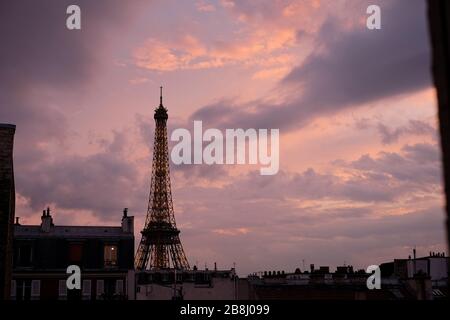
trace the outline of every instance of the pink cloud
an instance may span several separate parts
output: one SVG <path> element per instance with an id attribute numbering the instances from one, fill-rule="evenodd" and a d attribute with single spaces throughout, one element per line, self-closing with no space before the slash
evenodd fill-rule
<path id="1" fill-rule="evenodd" d="M 211 12 L 216 11 L 216 9 L 214 5 L 208 0 L 200 0 L 196 2 L 196 7 L 198 11 L 203 12 Z"/>

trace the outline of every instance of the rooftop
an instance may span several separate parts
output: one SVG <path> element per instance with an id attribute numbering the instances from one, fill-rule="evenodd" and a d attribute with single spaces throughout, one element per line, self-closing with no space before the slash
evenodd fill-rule
<path id="1" fill-rule="evenodd" d="M 43 232 L 40 225 L 15 225 L 14 236 L 17 238 L 65 238 L 69 237 L 72 238 L 87 238 L 91 237 L 98 238 L 107 238 L 120 236 L 121 237 L 133 237 L 133 234 L 123 232 L 122 227 L 104 226 L 53 226 L 49 232 Z"/>
<path id="2" fill-rule="evenodd" d="M 19 239 L 48 238 L 112 238 L 134 238 L 133 225 L 134 217 L 128 215 L 128 210 L 126 207 L 123 212 L 122 223 L 118 226 L 72 226 L 56 225 L 53 223 L 53 219 L 50 213 L 50 208 L 46 208 L 48 209 L 43 211 L 40 225 L 20 225 L 18 216 L 14 225 L 14 238 Z"/>

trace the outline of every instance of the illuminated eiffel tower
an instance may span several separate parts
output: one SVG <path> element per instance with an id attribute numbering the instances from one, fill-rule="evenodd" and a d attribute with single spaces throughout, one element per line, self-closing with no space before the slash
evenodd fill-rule
<path id="1" fill-rule="evenodd" d="M 167 109 L 163 107 L 162 98 L 162 86 L 161 88 L 160 105 L 155 110 L 154 117 L 156 126 L 155 132 L 152 169 L 148 209 L 144 228 L 141 233 L 142 237 L 135 259 L 135 266 L 137 270 L 154 269 L 166 269 L 170 268 L 179 269 L 189 269 L 189 264 L 184 252 L 179 236 L 180 232 L 176 226 L 171 191 L 167 132 L 167 122 L 168 118 Z"/>

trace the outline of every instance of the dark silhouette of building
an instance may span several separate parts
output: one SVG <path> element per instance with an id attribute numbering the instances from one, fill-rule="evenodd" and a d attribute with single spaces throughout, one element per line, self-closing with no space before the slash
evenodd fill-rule
<path id="1" fill-rule="evenodd" d="M 13 159 L 13 149 L 15 129 L 15 125 L 5 124 L 0 124 L 0 300 L 8 299 L 10 291 L 12 256 L 12 241 L 13 233 L 12 226 L 14 221 L 15 207 L 15 189 L 14 182 Z"/>
<path id="2" fill-rule="evenodd" d="M 168 146 L 167 131 L 167 122 L 168 118 L 167 109 L 163 106 L 162 95 L 162 86 L 161 88 L 160 105 L 155 110 L 154 117 L 156 126 L 155 132 L 151 180 L 150 187 L 150 195 L 146 220 L 138 250 L 136 255 L 135 264 L 137 270 L 154 269 L 167 269 L 171 268 L 189 270 L 189 264 L 184 252 L 179 236 L 180 231 L 176 227 L 171 190 Z"/>
<path id="3" fill-rule="evenodd" d="M 450 247 L 450 2 L 447 0 L 428 0 L 428 17 L 430 29 L 431 41 L 433 56 L 433 69 L 434 83 L 437 90 L 438 109 L 440 124 L 440 131 L 443 160 L 444 179 L 446 195 L 446 204 L 447 212 L 446 225 L 448 241 L 448 247 Z"/>
<path id="4" fill-rule="evenodd" d="M 422 296 L 432 295 L 432 299 L 442 299 L 447 298 L 449 293 L 448 290 L 449 266 L 450 259 L 442 252 L 430 252 L 428 256 L 416 258 L 415 256 L 404 259 L 395 259 L 391 262 L 380 264 L 381 273 L 383 278 L 397 278 L 402 281 L 410 283 L 410 285 L 415 287 L 419 295 Z M 421 281 L 425 279 L 429 279 L 429 281 Z"/>
<path id="5" fill-rule="evenodd" d="M 18 300 L 51 300 L 82 299 L 86 300 L 105 299 L 125 299 L 129 296 L 134 298 L 134 217 L 128 216 L 127 209 L 124 209 L 121 226 L 61 226 L 55 225 L 49 209 L 43 211 L 40 225 L 20 225 L 18 220 L 14 226 L 14 264 L 11 291 L 12 298 Z M 81 290 L 67 290 L 66 281 L 70 274 L 65 273 L 70 265 L 80 266 L 81 272 Z"/>
<path id="6" fill-rule="evenodd" d="M 369 275 L 363 270 L 354 271 L 352 266 L 338 266 L 335 272 L 331 272 L 329 266 L 322 266 L 317 269 L 312 264 L 309 270 L 302 271 L 298 267 L 294 273 L 286 273 L 282 271 L 269 271 L 249 276 L 245 279 L 239 279 L 238 289 L 238 299 L 263 300 L 429 300 L 433 299 L 430 277 L 419 275 L 406 279 L 390 274 L 381 278 L 381 289 L 368 289 L 367 282 Z"/>

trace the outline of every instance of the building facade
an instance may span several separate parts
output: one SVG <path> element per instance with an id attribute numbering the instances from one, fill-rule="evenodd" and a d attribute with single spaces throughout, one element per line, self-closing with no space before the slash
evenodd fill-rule
<path id="1" fill-rule="evenodd" d="M 49 209 L 43 211 L 40 225 L 20 225 L 18 220 L 14 226 L 14 246 L 13 269 L 11 288 L 11 299 L 18 300 L 89 300 L 134 299 L 134 218 L 129 216 L 126 208 L 123 213 L 122 221 L 120 226 L 61 226 L 55 225 Z M 66 273 L 69 266 L 77 266 L 81 272 L 80 289 L 68 289 L 66 281 L 71 274 Z"/>
<path id="2" fill-rule="evenodd" d="M 136 300 L 174 300 L 178 299 L 191 300 L 237 300 L 238 280 L 234 269 L 228 270 L 198 270 L 195 266 L 192 270 L 176 271 L 175 269 L 139 271 L 136 275 L 137 281 L 137 287 Z"/>

